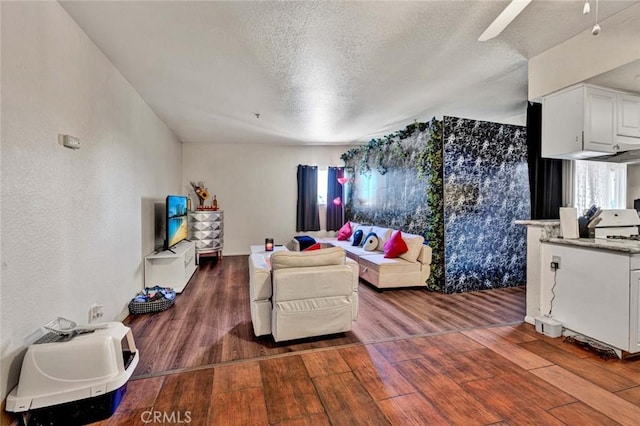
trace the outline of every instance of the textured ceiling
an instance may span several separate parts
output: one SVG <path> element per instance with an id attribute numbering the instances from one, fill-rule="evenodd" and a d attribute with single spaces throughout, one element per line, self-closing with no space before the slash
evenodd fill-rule
<path id="1" fill-rule="evenodd" d="M 425 121 L 434 116 L 449 115 L 524 125 L 527 94 L 527 59 L 593 26 L 594 15 L 582 16 L 583 1 L 554 1 L 534 0 L 498 37 L 485 43 L 476 40 L 509 1 L 274 2 L 152 1 L 61 1 L 62 6 L 105 54 L 173 132 L 185 143 L 345 143 L 360 142 L 399 130 L 415 120 Z M 599 0 L 601 20 L 637 2 Z"/>

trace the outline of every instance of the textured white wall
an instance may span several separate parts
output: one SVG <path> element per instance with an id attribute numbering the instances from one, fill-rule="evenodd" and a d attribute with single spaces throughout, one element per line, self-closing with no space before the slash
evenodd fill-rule
<path id="1" fill-rule="evenodd" d="M 640 3 L 628 8 L 600 23 L 603 31 L 595 38 L 591 33 L 591 29 L 586 30 L 568 40 L 529 59 L 528 66 L 528 99 L 533 100 L 576 83 L 583 81 L 640 59 Z"/>
<path id="2" fill-rule="evenodd" d="M 322 170 L 330 166 L 343 166 L 344 162 L 339 157 L 348 150 L 348 146 L 278 146 L 225 144 L 221 145 L 191 144 L 185 143 L 183 149 L 184 191 L 190 188 L 189 181 L 205 181 L 211 194 L 216 194 L 220 208 L 224 210 L 225 220 L 223 254 L 228 255 L 248 254 L 250 244 L 264 244 L 264 237 L 274 237 L 276 244 L 286 244 L 295 233 L 296 217 L 297 185 L 296 173 L 298 164 L 318 165 Z"/>
<path id="3" fill-rule="evenodd" d="M 125 316 L 127 303 L 143 286 L 143 256 L 153 250 L 153 202 L 182 189 L 182 149 L 180 143 L 76 24 L 56 2 L 1 2 L 2 84 L 1 233 L 1 374 L 0 393 L 3 398 L 17 381 L 22 355 L 43 324 L 59 315 L 86 324 L 90 304 L 97 302 L 104 305 L 104 320 L 120 320 Z M 70 134 L 80 138 L 83 147 L 77 152 L 58 145 L 58 133 Z"/>

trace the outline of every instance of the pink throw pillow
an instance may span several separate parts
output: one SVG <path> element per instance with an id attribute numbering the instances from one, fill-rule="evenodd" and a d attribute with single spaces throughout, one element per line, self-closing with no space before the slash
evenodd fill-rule
<path id="1" fill-rule="evenodd" d="M 401 234 L 401 230 L 396 230 L 393 234 L 385 243 L 383 247 L 384 253 L 384 258 L 396 258 L 400 255 L 408 251 L 408 247 L 404 240 L 402 239 Z"/>
<path id="2" fill-rule="evenodd" d="M 316 243 L 304 249 L 303 251 L 308 251 L 321 249 L 321 245 L 320 243 Z"/>
<path id="3" fill-rule="evenodd" d="M 337 240 L 342 241 L 346 240 L 350 237 L 352 233 L 352 229 L 350 223 L 351 222 L 346 222 L 341 229 L 338 231 L 338 235 Z"/>

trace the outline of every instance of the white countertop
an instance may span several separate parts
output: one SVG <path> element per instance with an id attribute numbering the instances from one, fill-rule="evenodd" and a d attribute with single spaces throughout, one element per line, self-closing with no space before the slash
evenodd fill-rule
<path id="1" fill-rule="evenodd" d="M 580 238 L 574 239 L 552 238 L 541 238 L 541 243 L 547 243 L 569 245 L 578 246 L 587 248 L 607 250 L 623 252 L 631 254 L 640 254 L 640 241 L 628 240 L 616 240 L 598 239 Z"/>
<path id="2" fill-rule="evenodd" d="M 514 223 L 519 225 L 536 226 L 560 226 L 560 220 L 558 219 L 535 220 L 532 219 L 528 219 L 524 220 L 515 220 Z"/>

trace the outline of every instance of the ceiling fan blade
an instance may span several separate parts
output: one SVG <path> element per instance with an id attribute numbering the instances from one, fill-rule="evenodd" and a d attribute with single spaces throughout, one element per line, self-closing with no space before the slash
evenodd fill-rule
<path id="1" fill-rule="evenodd" d="M 497 36 L 527 7 L 532 0 L 512 0 L 509 4 L 491 24 L 487 28 L 479 37 L 477 41 L 487 41 Z"/>

